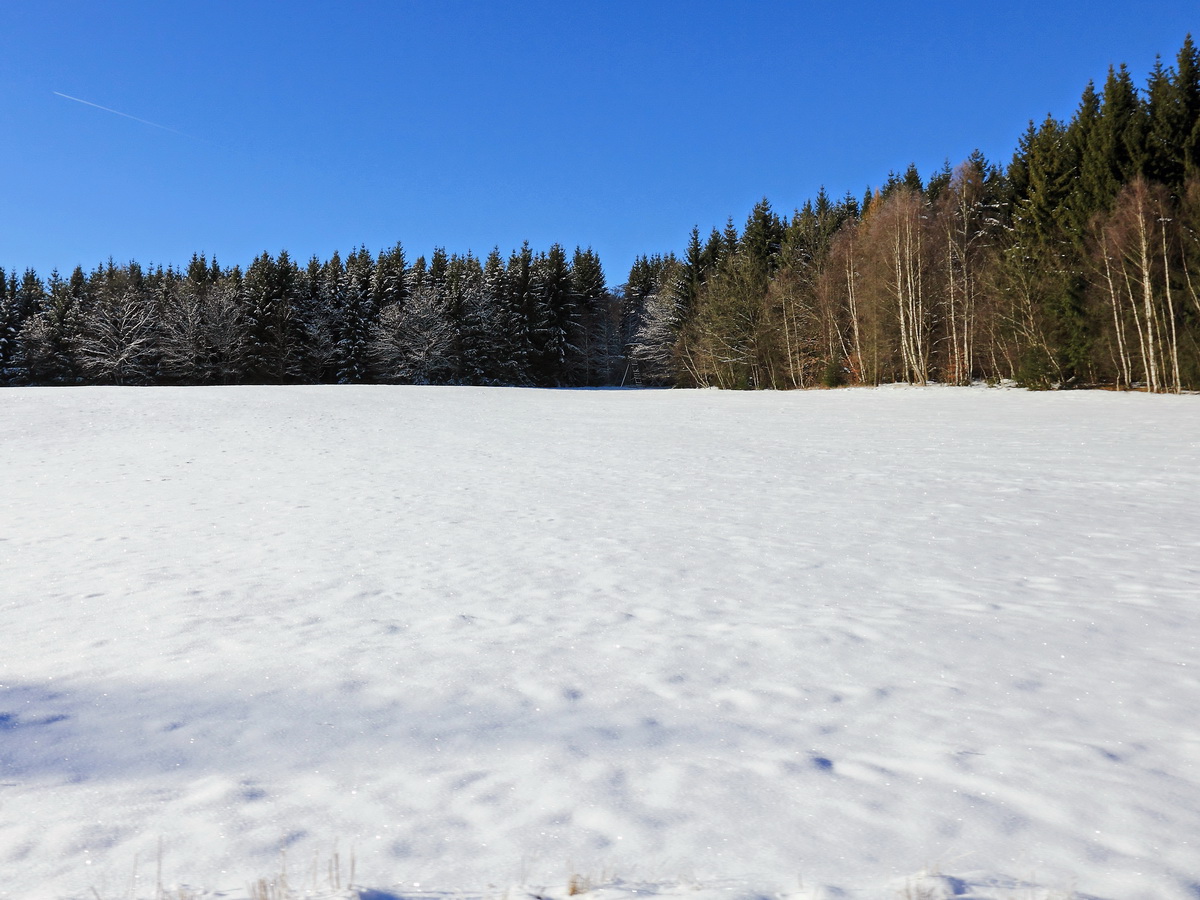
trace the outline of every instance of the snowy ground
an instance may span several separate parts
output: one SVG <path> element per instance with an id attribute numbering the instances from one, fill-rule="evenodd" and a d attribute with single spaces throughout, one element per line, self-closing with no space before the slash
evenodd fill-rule
<path id="1" fill-rule="evenodd" d="M 651 894 L 693 898 L 1101 897 L 1197 900 L 1200 888 L 1200 398 L 965 389 L 890 389 L 795 393 L 548 391 L 468 388 L 314 387 L 308 388 L 9 389 L 0 402 L 0 898 L 152 898 L 158 879 L 227 897 L 245 897 L 251 880 L 288 868 L 293 886 L 326 888 L 334 844 L 367 898 L 564 896 L 572 873 L 594 881 L 596 900 Z"/>

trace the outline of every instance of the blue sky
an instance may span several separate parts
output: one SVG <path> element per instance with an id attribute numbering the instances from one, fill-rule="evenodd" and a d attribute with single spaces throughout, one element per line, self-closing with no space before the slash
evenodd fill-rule
<path id="1" fill-rule="evenodd" d="M 1189 30 L 1200 37 L 1200 8 L 1189 2 L 1043 2 L 894 4 L 781 2 L 342 2 L 69 2 L 4 0 L 0 20 L 0 264 L 10 269 L 92 268 L 107 259 L 182 266 L 196 250 L 243 266 L 260 252 L 286 249 L 301 261 L 364 244 L 374 252 L 402 241 L 411 258 L 443 245 L 451 252 L 509 250 L 527 238 L 537 250 L 556 242 L 595 247 L 613 285 L 622 282 L 636 254 L 681 250 L 693 224 L 706 232 L 732 215 L 739 224 L 762 195 L 786 213 L 825 186 L 833 195 L 856 194 L 914 161 L 924 174 L 980 148 L 989 158 L 1007 162 L 1029 118 L 1069 117 L 1088 78 L 1102 81 L 1109 64 L 1127 62 L 1140 87 L 1157 53 L 1171 61 Z M 116 110 L 120 116 L 57 94 Z"/>

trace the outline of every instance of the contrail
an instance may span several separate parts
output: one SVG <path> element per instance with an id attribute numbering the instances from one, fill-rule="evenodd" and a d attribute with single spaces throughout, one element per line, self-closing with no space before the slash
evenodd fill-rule
<path id="1" fill-rule="evenodd" d="M 197 139 L 190 135 L 167 126 L 156 123 L 113 109 L 56 91 L 52 91 L 54 95 L 76 102 L 121 116 L 149 126 L 161 129 L 175 134 L 193 139 Z"/>

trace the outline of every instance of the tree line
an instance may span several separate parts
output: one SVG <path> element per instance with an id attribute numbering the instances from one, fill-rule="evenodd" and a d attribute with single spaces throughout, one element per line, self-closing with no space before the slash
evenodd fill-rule
<path id="1" fill-rule="evenodd" d="M 537 254 L 526 244 L 505 259 L 494 249 L 483 262 L 471 254 L 451 255 L 440 249 L 409 264 L 401 245 L 375 255 L 364 249 L 299 266 L 286 252 L 259 255 L 247 268 L 225 268 L 196 254 L 185 271 L 109 263 L 88 274 L 78 267 L 67 280 L 54 273 L 44 285 L 32 271 L 5 279 L 0 322 L 0 375 L 9 383 L 64 384 L 94 383 L 119 384 L 351 383 L 372 382 L 563 385 L 605 385 L 619 379 L 624 337 L 598 255 L 578 248 L 570 258 L 559 244 Z"/>
<path id="2" fill-rule="evenodd" d="M 1200 57 L 1189 35 L 1171 67 L 1157 62 L 1142 92 L 1125 67 L 1112 68 L 1100 90 L 1089 82 L 1072 119 L 1031 122 L 1007 168 L 992 164 L 977 152 L 954 169 L 948 165 L 925 180 L 913 166 L 862 197 L 833 201 L 823 192 L 789 217 L 776 216 L 766 199 L 756 205 L 740 232 L 732 223 L 703 239 L 694 229 L 683 256 L 645 257 L 635 265 L 627 290 L 641 297 L 653 339 L 633 349 L 633 359 L 651 378 L 670 383 L 740 388 L 939 381 L 954 384 L 1005 378 L 1036 386 L 1107 385 L 1167 392 L 1200 387 Z"/>
<path id="3" fill-rule="evenodd" d="M 300 265 L 285 252 L 226 269 L 198 254 L 184 270 L 109 264 L 64 278 L 0 272 L 0 380 L 7 384 L 375 382 L 601 386 L 623 384 L 771 388 L 1010 379 L 1030 386 L 1110 386 L 1166 392 L 1200 388 L 1200 55 L 1189 35 L 1171 66 L 1158 61 L 1140 91 L 1125 66 L 1110 69 L 1101 88 L 1089 83 L 1071 120 L 1031 122 L 1007 167 L 978 154 L 923 178 L 914 165 L 863 196 L 833 200 L 823 191 L 789 216 L 780 216 L 762 199 L 740 229 L 731 221 L 705 238 L 694 228 L 682 253 L 639 257 L 621 287 L 609 290 L 599 258 L 591 249 L 493 252 L 484 259 L 437 250 L 410 263 L 400 245 L 373 256 L 365 248 Z"/>

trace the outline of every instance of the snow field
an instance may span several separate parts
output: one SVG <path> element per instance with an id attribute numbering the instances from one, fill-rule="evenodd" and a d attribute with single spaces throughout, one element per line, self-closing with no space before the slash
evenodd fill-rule
<path id="1" fill-rule="evenodd" d="M 1053 891 L 1100 898 L 1193 898 L 1200 895 L 1200 719 L 1196 605 L 1200 590 L 1200 408 L 1195 397 L 906 388 L 777 394 L 372 387 L 20 389 L 0 393 L 0 898 L 153 896 L 159 841 L 164 878 L 231 898 L 279 868 L 281 849 L 300 872 L 337 843 L 355 854 L 357 883 L 394 895 L 501 897 L 509 885 L 561 895 L 572 873 L 600 881 L 595 900 L 638 892 L 674 895 L 894 898 L 907 892 L 1023 900 Z"/>

